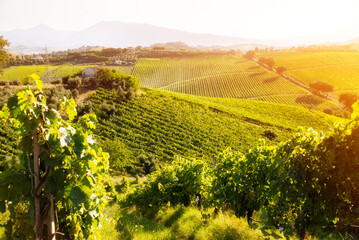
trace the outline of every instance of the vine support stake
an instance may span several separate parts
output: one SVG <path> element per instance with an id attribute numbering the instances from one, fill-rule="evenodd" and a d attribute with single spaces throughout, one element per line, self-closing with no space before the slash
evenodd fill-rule
<path id="1" fill-rule="evenodd" d="M 40 152 L 40 148 L 38 138 L 38 131 L 36 127 L 33 131 L 33 150 L 34 170 L 34 186 L 35 192 L 34 190 L 35 210 L 35 239 L 37 240 L 41 240 L 41 231 L 42 227 L 41 218 L 41 210 L 40 201 L 39 197 L 41 190 L 39 187 L 40 183 L 40 157 L 39 159 Z"/>
<path id="2" fill-rule="evenodd" d="M 48 200 L 50 203 L 50 208 L 47 221 L 48 233 L 48 240 L 56 240 L 55 229 L 55 224 L 54 205 L 53 196 L 50 192 L 48 195 Z"/>

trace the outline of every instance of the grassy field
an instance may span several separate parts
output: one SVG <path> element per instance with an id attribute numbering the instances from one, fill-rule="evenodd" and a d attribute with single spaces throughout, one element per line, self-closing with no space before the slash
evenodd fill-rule
<path id="1" fill-rule="evenodd" d="M 174 155 L 204 159 L 208 161 L 219 152 L 229 147 L 235 150 L 244 151 L 257 143 L 258 139 L 263 138 L 265 130 L 271 130 L 278 135 L 274 142 L 286 139 L 300 126 L 307 127 L 312 127 L 318 130 L 326 131 L 339 119 L 319 112 L 293 106 L 250 100 L 212 98 L 148 89 L 144 89 L 142 94 L 133 101 L 128 103 L 116 102 L 116 91 L 99 90 L 91 98 L 92 105 L 95 111 L 100 118 L 97 134 L 103 138 L 119 139 L 131 153 L 133 158 L 142 153 L 153 154 L 162 161 L 171 161 Z M 105 103 L 117 110 L 110 117 L 102 109 L 108 108 L 101 106 Z"/>
<path id="2" fill-rule="evenodd" d="M 189 94 L 200 96 L 213 97 L 230 98 L 249 99 L 251 98 L 264 101 L 268 101 L 306 107 L 311 104 L 317 106 L 318 109 L 322 109 L 321 104 L 318 104 L 318 100 L 311 102 L 309 97 L 306 102 L 300 99 L 296 101 L 296 98 L 309 94 L 307 90 L 301 88 L 271 72 L 240 56 L 223 56 L 219 57 L 204 57 L 182 58 L 168 58 L 154 59 L 144 58 L 139 60 L 134 69 L 133 75 L 139 78 L 142 87 L 156 88 L 164 90 Z M 325 103 L 326 99 L 320 99 L 319 103 Z"/>
<path id="3" fill-rule="evenodd" d="M 285 74 L 292 76 L 306 84 L 314 83 L 318 81 L 326 82 L 334 86 L 334 90 L 359 89 L 359 52 L 308 52 L 286 51 L 279 52 L 271 52 L 258 55 L 260 56 L 273 58 L 276 64 L 276 67 L 280 66 L 284 66 L 288 69 Z"/>

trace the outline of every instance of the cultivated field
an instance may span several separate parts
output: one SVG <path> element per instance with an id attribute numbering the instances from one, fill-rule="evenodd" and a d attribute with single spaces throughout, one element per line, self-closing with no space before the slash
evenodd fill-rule
<path id="1" fill-rule="evenodd" d="M 133 75 L 139 78 L 142 87 L 156 88 L 164 90 L 189 94 L 200 96 L 228 98 L 253 99 L 306 107 L 311 105 L 318 109 L 322 109 L 333 104 L 327 102 L 327 100 L 312 96 L 308 91 L 271 72 L 240 56 L 222 56 L 220 57 L 203 57 L 181 58 L 163 58 L 159 59 L 149 58 L 143 58 L 139 60 L 134 69 Z"/>
<path id="2" fill-rule="evenodd" d="M 334 86 L 335 91 L 336 90 L 359 89 L 359 52 L 308 52 L 286 51 L 281 52 L 273 52 L 259 55 L 261 56 L 273 58 L 277 66 L 284 66 L 288 69 L 285 74 L 292 76 L 306 84 L 314 83 L 318 81 L 326 82 Z"/>

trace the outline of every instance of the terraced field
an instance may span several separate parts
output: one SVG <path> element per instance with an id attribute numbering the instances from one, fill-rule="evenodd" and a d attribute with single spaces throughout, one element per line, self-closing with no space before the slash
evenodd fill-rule
<path id="1" fill-rule="evenodd" d="M 312 105 L 319 109 L 324 108 L 320 105 L 334 105 L 325 100 L 309 95 L 308 91 L 273 73 L 240 56 L 223 56 L 221 57 L 204 57 L 182 58 L 166 58 L 156 59 L 144 58 L 139 60 L 134 69 L 133 75 L 139 78 L 142 87 L 156 88 L 164 90 L 189 94 L 200 96 L 229 98 L 250 99 L 254 99 L 306 107 Z"/>
<path id="2" fill-rule="evenodd" d="M 259 55 L 261 56 L 273 58 L 277 66 L 284 66 L 288 69 L 285 74 L 292 76 L 306 84 L 314 83 L 318 81 L 326 82 L 334 86 L 335 90 L 359 89 L 359 52 L 308 52 L 286 51 L 282 52 L 272 52 Z"/>

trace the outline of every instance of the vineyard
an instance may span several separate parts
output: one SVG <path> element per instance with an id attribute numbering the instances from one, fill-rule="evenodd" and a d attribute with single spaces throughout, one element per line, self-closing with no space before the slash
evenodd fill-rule
<path id="1" fill-rule="evenodd" d="M 19 80 L 21 81 L 27 76 L 31 74 L 36 73 L 38 76 L 43 77 L 46 72 L 46 66 L 44 65 L 36 65 L 32 66 L 23 66 L 11 67 L 4 69 L 4 71 L 2 75 L 0 75 L 0 80 L 4 80 L 9 81 Z M 49 66 L 49 71 L 51 71 L 59 67 L 57 66 Z"/>
<path id="2" fill-rule="evenodd" d="M 306 52 L 284 51 L 282 52 L 275 52 L 263 54 L 259 56 L 269 57 L 273 58 L 277 66 L 284 66 L 288 69 L 285 74 L 292 76 L 306 84 L 314 83 L 318 81 L 323 81 L 333 85 L 335 90 L 359 89 L 359 53 L 355 52 Z"/>
<path id="3" fill-rule="evenodd" d="M 254 63 L 239 56 L 222 56 L 220 57 L 204 57 L 182 58 L 168 58 L 154 59 L 144 58 L 139 60 L 134 69 L 133 75 L 139 78 L 142 87 L 156 88 L 176 92 L 209 97 L 234 98 L 247 99 L 251 98 L 259 100 L 276 102 L 280 103 L 306 107 L 310 104 L 316 106 L 316 109 L 323 109 L 322 106 L 331 105 L 324 99 L 313 99 L 313 101 L 308 101 L 294 100 L 298 97 L 309 95 L 308 91 L 303 89 L 280 77 L 276 74 L 262 68 Z"/>
<path id="4" fill-rule="evenodd" d="M 4 69 L 4 73 L 0 76 L 0 80 L 10 81 L 19 80 L 23 80 L 27 76 L 31 74 L 36 73 L 41 79 L 45 77 L 49 79 L 56 80 L 62 79 L 62 77 L 74 74 L 85 69 L 86 68 L 96 66 L 94 65 L 53 65 L 49 66 L 49 71 L 46 76 L 46 72 L 47 70 L 46 65 L 37 65 L 35 66 L 22 66 L 12 67 Z M 110 67 L 121 71 L 122 73 L 129 74 L 132 72 L 133 67 L 125 66 L 118 66 L 114 67 Z"/>
<path id="5" fill-rule="evenodd" d="M 277 137 L 274 142 L 287 139 L 298 126 L 312 126 L 321 130 L 327 130 L 337 119 L 318 112 L 313 112 L 301 108 L 257 101 L 211 98 L 203 98 L 196 96 L 145 89 L 145 93 L 138 96 L 134 101 L 125 103 L 117 101 L 116 91 L 98 90 L 96 94 L 92 95 L 90 100 L 97 115 L 101 116 L 97 134 L 103 139 L 109 138 L 121 140 L 130 153 L 132 159 L 142 153 L 155 155 L 159 160 L 171 161 L 175 155 L 204 159 L 209 160 L 220 151 L 228 147 L 241 151 L 246 150 L 261 138 L 265 138 L 264 133 L 267 129 L 276 133 Z M 114 111 L 113 115 L 107 114 L 105 104 L 113 107 Z"/>

